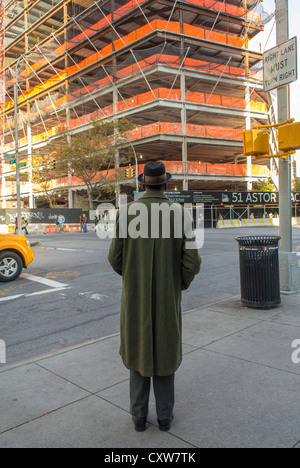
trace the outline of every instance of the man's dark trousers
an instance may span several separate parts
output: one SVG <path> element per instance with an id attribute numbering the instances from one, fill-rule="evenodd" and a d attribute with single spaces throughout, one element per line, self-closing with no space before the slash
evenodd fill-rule
<path id="1" fill-rule="evenodd" d="M 157 420 L 168 420 L 173 418 L 173 412 L 175 400 L 175 374 L 161 377 L 157 376 L 153 376 L 153 385 L 156 403 Z M 143 377 L 138 372 L 130 371 L 130 398 L 131 406 L 130 410 L 134 420 L 140 418 L 147 417 L 148 413 L 149 400 L 151 381 L 151 377 Z"/>

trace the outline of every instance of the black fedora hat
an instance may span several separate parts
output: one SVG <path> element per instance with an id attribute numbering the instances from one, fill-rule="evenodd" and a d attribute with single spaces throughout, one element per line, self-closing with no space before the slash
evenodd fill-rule
<path id="1" fill-rule="evenodd" d="M 163 185 L 167 183 L 171 180 L 172 176 L 171 174 L 166 172 L 165 165 L 161 162 L 153 161 L 149 161 L 151 162 L 146 163 L 144 169 L 144 173 L 138 176 L 138 181 L 143 184 L 150 186 L 156 186 Z"/>

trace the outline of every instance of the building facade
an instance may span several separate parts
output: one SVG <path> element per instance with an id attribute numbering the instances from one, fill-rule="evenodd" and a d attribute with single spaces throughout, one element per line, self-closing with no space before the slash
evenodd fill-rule
<path id="1" fill-rule="evenodd" d="M 169 190 L 250 190 L 257 181 L 271 178 L 275 186 L 279 183 L 275 160 L 254 160 L 243 155 L 242 131 L 254 125 L 267 124 L 270 120 L 270 95 L 264 94 L 260 69 L 262 55 L 254 39 L 263 28 L 260 14 L 256 12 L 257 0 L 101 0 L 97 2 L 90 0 L 2 0 L 6 19 L 2 27 L 1 55 L 5 85 L 1 106 L 2 163 L 0 208 L 13 208 L 16 203 L 16 184 L 15 169 L 11 163 L 14 153 L 14 105 L 13 90 L 16 60 L 23 54 L 30 52 L 53 54 L 53 58 L 28 53 L 20 62 L 18 73 L 18 117 L 19 151 L 27 165 L 21 168 L 21 198 L 23 207 L 47 206 L 46 198 L 32 182 L 32 160 L 50 141 L 62 139 L 67 128 L 74 135 L 87 129 L 93 119 L 127 118 L 137 125 L 130 133 L 124 150 L 133 156 L 130 162 L 134 168 L 137 157 L 140 174 L 147 160 L 162 160 L 174 177 Z M 81 180 L 56 168 L 53 173 L 50 189 L 55 193 L 58 205 L 85 209 L 85 188 Z M 119 183 L 121 193 L 132 180 L 125 180 Z"/>

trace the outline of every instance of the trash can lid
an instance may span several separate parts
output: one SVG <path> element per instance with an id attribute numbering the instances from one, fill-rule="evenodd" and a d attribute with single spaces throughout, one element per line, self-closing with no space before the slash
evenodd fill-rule
<path id="1" fill-rule="evenodd" d="M 242 246 L 267 246 L 269 245 L 278 246 L 281 239 L 281 237 L 279 236 L 246 236 L 242 237 L 238 237 L 234 239 Z"/>

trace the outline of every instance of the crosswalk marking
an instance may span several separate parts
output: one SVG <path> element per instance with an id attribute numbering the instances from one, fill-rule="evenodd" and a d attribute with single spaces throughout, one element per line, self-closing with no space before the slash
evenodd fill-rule
<path id="1" fill-rule="evenodd" d="M 56 293 L 70 288 L 62 287 L 60 288 L 55 288 L 32 293 L 25 294 L 27 293 L 12 296 L 4 297 L 0 298 L 0 302 L 4 302 L 21 298 L 23 298 L 41 295 L 53 293 Z"/>
<path id="2" fill-rule="evenodd" d="M 47 286 L 52 289 L 48 289 L 31 293 L 26 293 L 9 296 L 1 297 L 0 299 L 0 303 L 12 300 L 21 299 L 19 298 L 29 297 L 47 294 L 53 293 L 57 293 L 64 290 L 69 289 L 67 283 L 63 283 L 46 278 L 41 277 L 33 275 L 26 273 L 22 273 L 21 279 L 24 279 Z"/>
<path id="3" fill-rule="evenodd" d="M 56 288 L 67 287 L 68 285 L 69 284 L 62 283 L 52 280 L 46 278 L 40 277 L 26 273 L 22 273 L 22 278 L 35 282 L 43 284 L 52 288 Z"/>

